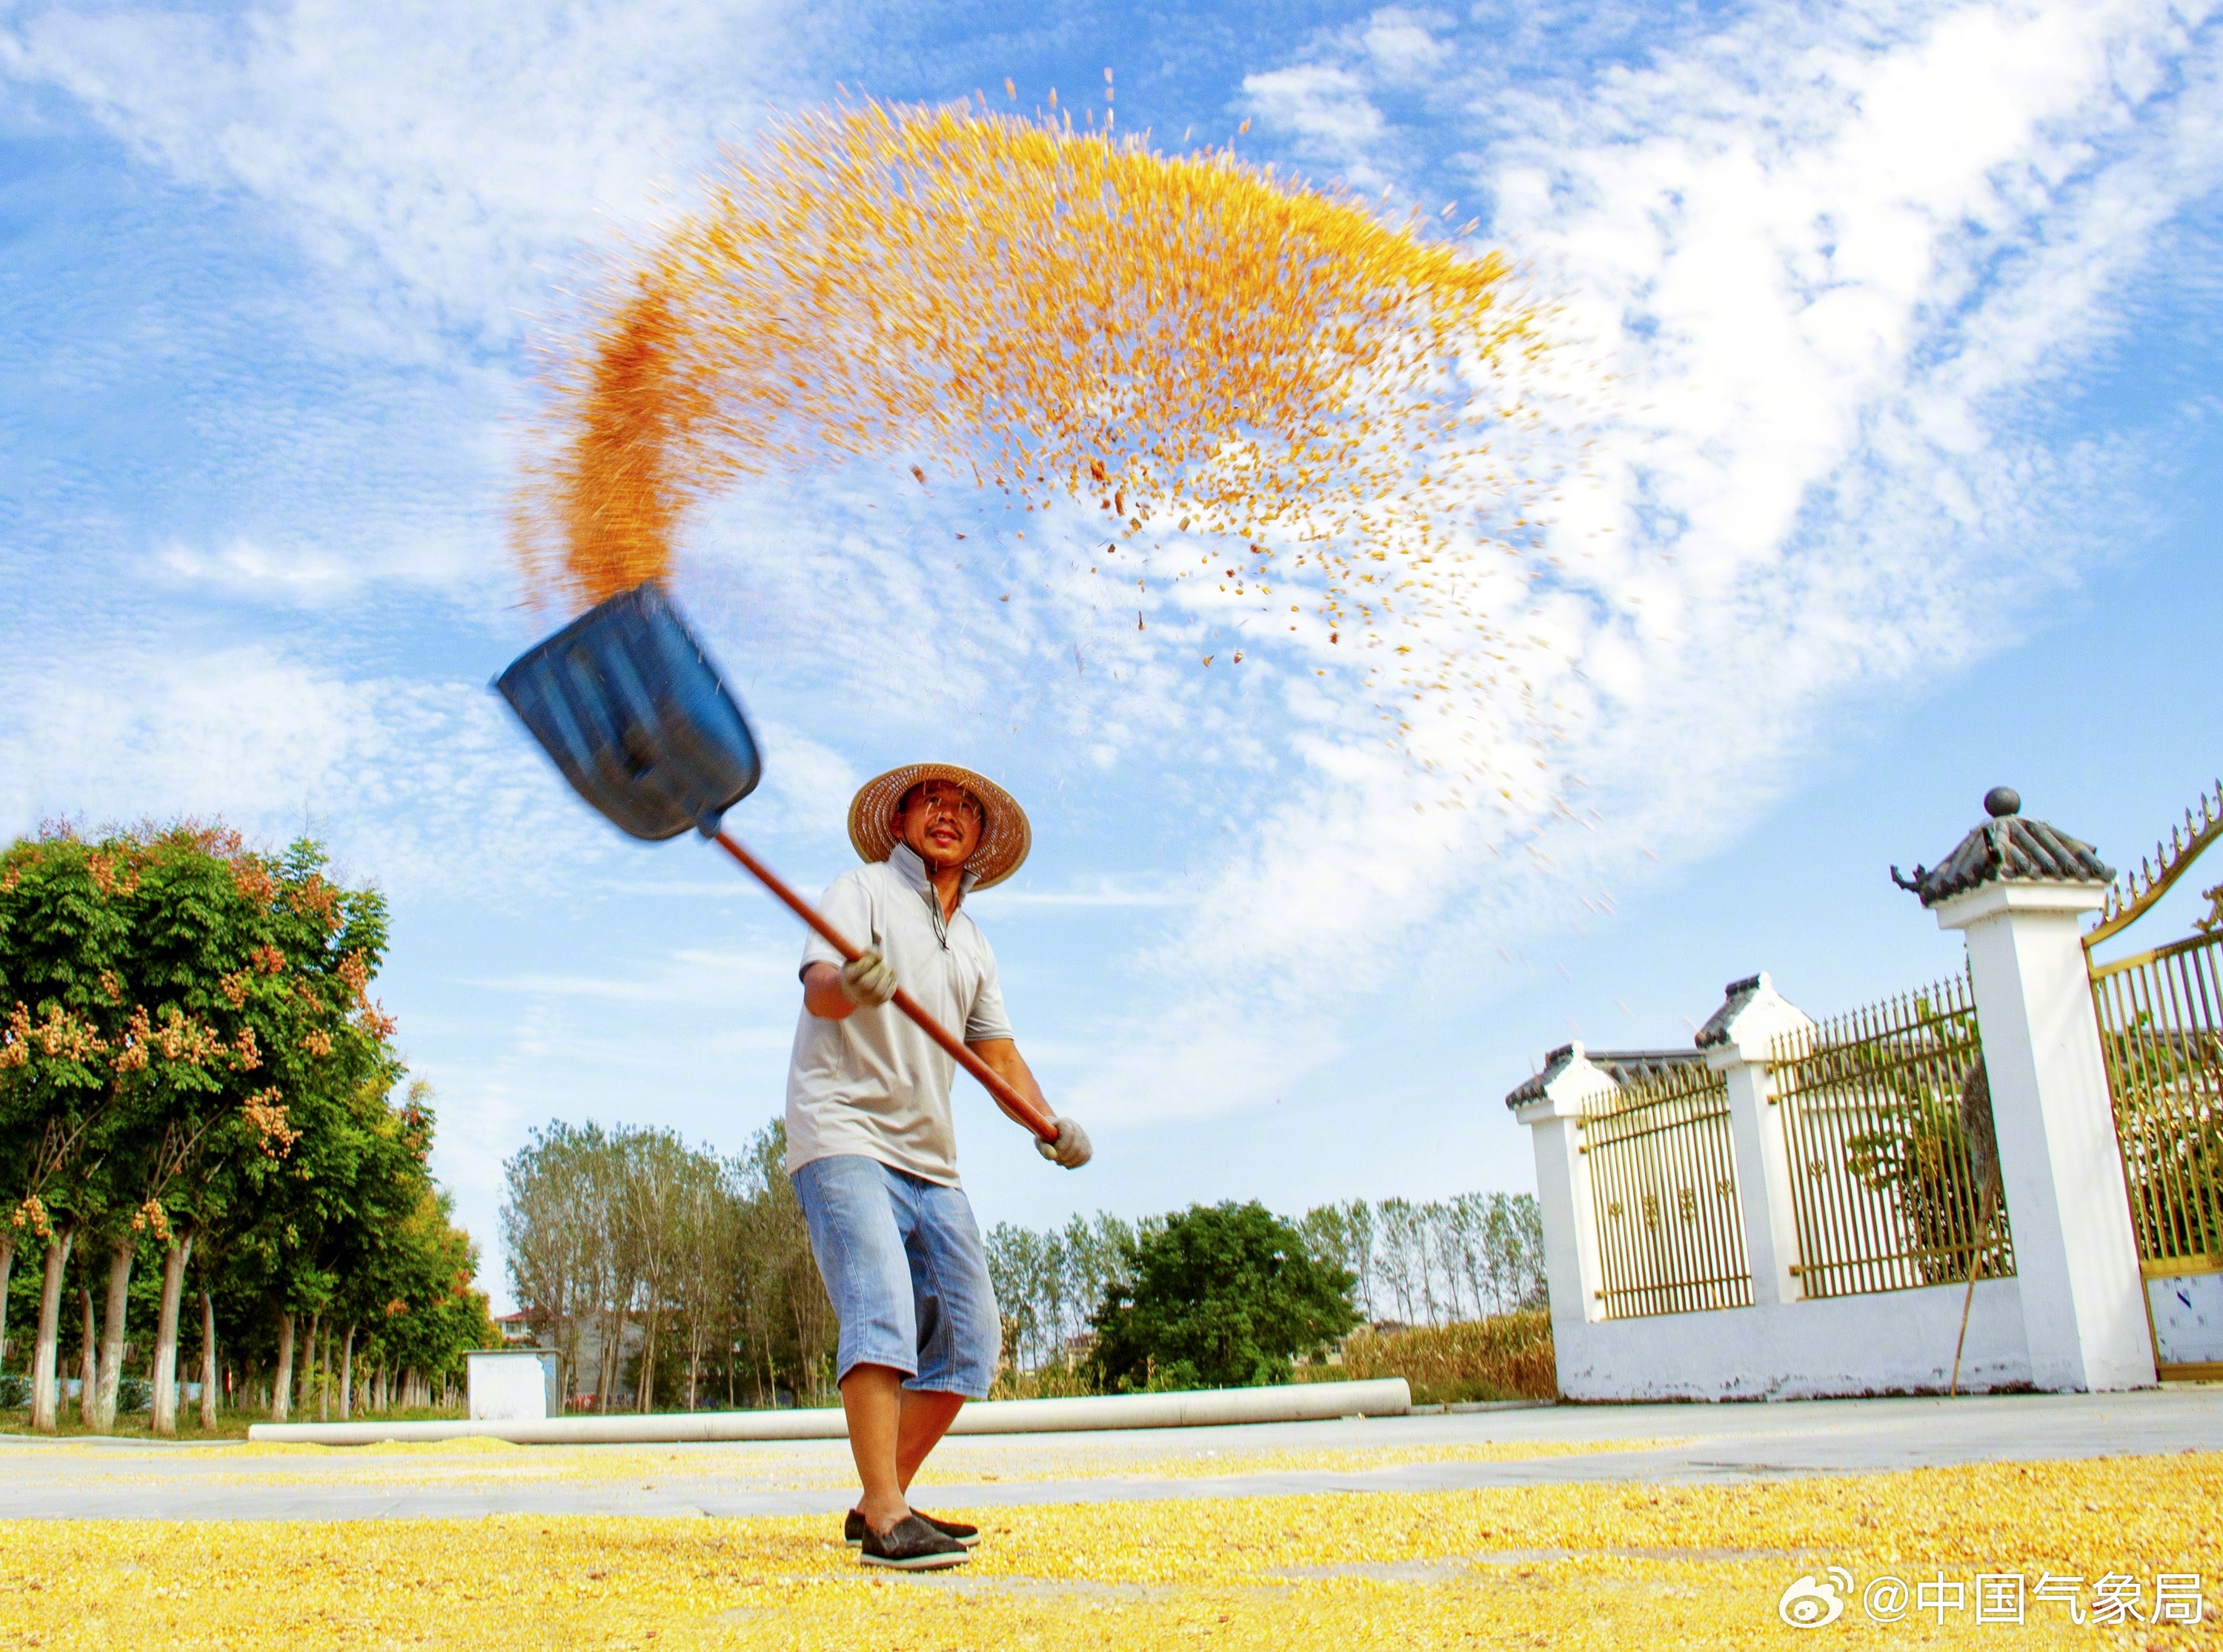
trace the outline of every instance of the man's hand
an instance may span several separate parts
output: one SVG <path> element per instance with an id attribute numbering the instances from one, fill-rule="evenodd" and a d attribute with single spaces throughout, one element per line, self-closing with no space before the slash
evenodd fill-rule
<path id="1" fill-rule="evenodd" d="M 1054 1142 L 1036 1139 L 1036 1146 L 1042 1157 L 1068 1169 L 1077 1169 L 1088 1163 L 1093 1156 L 1093 1149 L 1086 1134 L 1075 1121 L 1058 1115 L 1051 1121 L 1057 1128 L 1057 1137 Z"/>
<path id="2" fill-rule="evenodd" d="M 859 1008 L 878 1008 L 891 1001 L 898 987 L 895 973 L 877 952 L 867 950 L 841 968 L 839 973 L 841 989 L 852 1004 Z"/>

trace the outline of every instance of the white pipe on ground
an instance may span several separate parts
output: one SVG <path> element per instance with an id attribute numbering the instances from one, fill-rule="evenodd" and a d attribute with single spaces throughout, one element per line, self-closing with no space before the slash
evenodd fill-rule
<path id="1" fill-rule="evenodd" d="M 1403 1378 L 1133 1395 L 973 1403 L 960 1411 L 951 1433 L 970 1435 L 1193 1427 L 1407 1415 L 1411 1407 L 1409 1388 Z M 339 1446 L 486 1437 L 521 1444 L 651 1443 L 844 1438 L 847 1423 L 838 1406 L 819 1409 L 699 1412 L 511 1421 L 253 1424 L 249 1440 Z"/>

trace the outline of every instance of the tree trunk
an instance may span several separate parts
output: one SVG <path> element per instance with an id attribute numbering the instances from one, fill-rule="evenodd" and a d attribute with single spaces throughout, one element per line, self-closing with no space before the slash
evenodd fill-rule
<path id="1" fill-rule="evenodd" d="M 85 1428 L 98 1429 L 98 1352 L 99 1336 L 92 1297 L 88 1286 L 80 1285 L 81 1312 L 80 1382 L 79 1408 L 80 1422 Z"/>
<path id="2" fill-rule="evenodd" d="M 621 1361 L 624 1321 L 622 1315 L 613 1310 L 602 1315 L 602 1333 L 599 1352 L 596 1391 L 596 1415 L 607 1414 L 616 1392 L 617 1375 Z"/>
<path id="3" fill-rule="evenodd" d="M 36 1335 L 33 1383 L 33 1427 L 35 1431 L 51 1434 L 58 1429 L 59 1393 L 58 1350 L 60 1303 L 65 1273 L 74 1238 L 73 1228 L 50 1235 L 44 1259 L 40 1321 Z"/>
<path id="4" fill-rule="evenodd" d="M 306 1415 L 313 1391 L 318 1349 L 318 1337 L 321 1322 L 321 1309 L 312 1315 L 297 1374 L 295 1405 Z"/>
<path id="5" fill-rule="evenodd" d="M 343 1358 L 340 1372 L 340 1412 L 343 1420 L 351 1419 L 353 1413 L 353 1347 L 356 1328 L 351 1322 L 345 1332 Z"/>
<path id="6" fill-rule="evenodd" d="M 6 1334 L 9 1286 L 12 1271 L 12 1262 L 17 1242 L 13 1224 L 9 1224 L 0 1234 L 0 1363 L 4 1363 L 7 1343 Z"/>
<path id="7" fill-rule="evenodd" d="M 129 1281 L 136 1248 L 136 1240 L 128 1229 L 113 1242 L 110 1254 L 104 1318 L 99 1359 L 99 1389 L 96 1409 L 96 1426 L 101 1433 L 111 1432 L 116 1423 L 128 1316 Z"/>
<path id="8" fill-rule="evenodd" d="M 320 1311 L 317 1320 L 322 1329 L 322 1341 L 318 1346 L 318 1370 L 315 1381 L 318 1419 L 320 1423 L 330 1421 L 329 1410 L 331 1393 L 331 1334 L 329 1326 L 322 1326 Z"/>
<path id="9" fill-rule="evenodd" d="M 152 1373 L 153 1404 L 151 1431 L 159 1436 L 176 1434 L 178 1323 L 185 1271 L 193 1243 L 190 1234 L 181 1240 L 173 1239 L 165 1252 L 162 1291 Z"/>
<path id="10" fill-rule="evenodd" d="M 205 1431 L 212 1432 L 217 1428 L 217 1373 L 216 1329 L 211 1295 L 205 1290 L 200 1294 L 202 1311 L 202 1372 L 201 1426 Z"/>
<path id="11" fill-rule="evenodd" d="M 295 1316 L 290 1310 L 279 1316 L 278 1365 L 275 1379 L 271 1386 L 269 1419 L 276 1423 L 287 1421 L 293 1385 L 295 1328 Z"/>

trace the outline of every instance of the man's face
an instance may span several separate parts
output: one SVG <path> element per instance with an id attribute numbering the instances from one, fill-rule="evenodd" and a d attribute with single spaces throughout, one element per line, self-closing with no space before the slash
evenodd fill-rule
<path id="1" fill-rule="evenodd" d="M 916 852 L 931 870 L 944 870 L 962 865 L 979 845 L 984 822 L 979 805 L 967 790 L 951 782 L 930 779 L 910 791 L 896 821 L 898 836 Z"/>

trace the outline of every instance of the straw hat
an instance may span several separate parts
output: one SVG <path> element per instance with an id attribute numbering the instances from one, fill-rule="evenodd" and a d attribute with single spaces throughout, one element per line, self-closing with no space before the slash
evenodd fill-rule
<path id="1" fill-rule="evenodd" d="M 923 763 L 900 766 L 866 782 L 854 795 L 848 815 L 848 835 L 860 857 L 870 864 L 886 860 L 898 841 L 894 825 L 897 806 L 906 792 L 923 782 L 940 778 L 961 787 L 980 802 L 985 818 L 979 844 L 965 865 L 976 876 L 975 890 L 991 887 L 1014 874 L 1026 859 L 1031 845 L 1031 829 L 1023 810 L 1004 789 L 974 771 L 951 764 Z"/>

